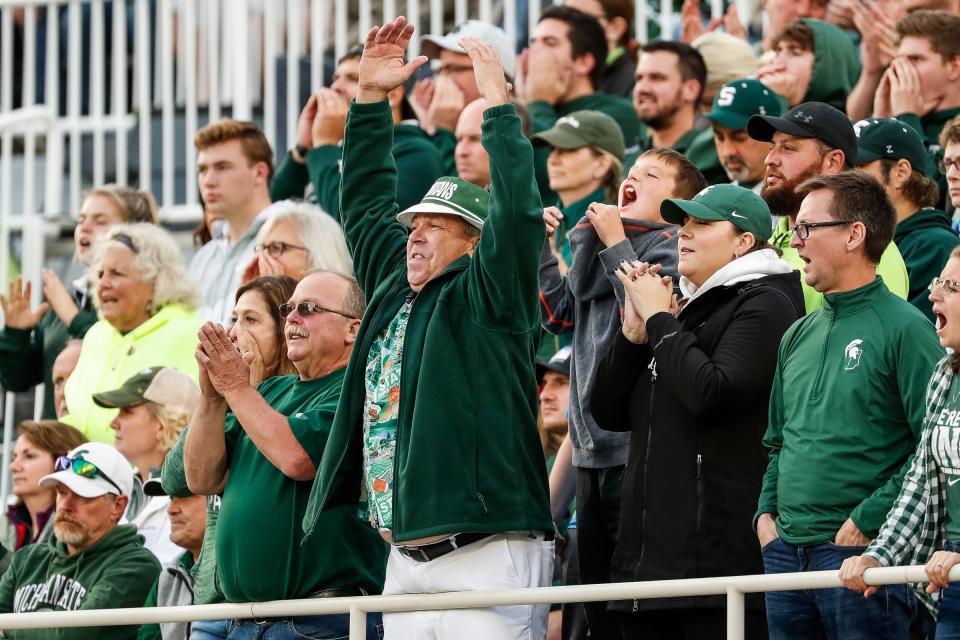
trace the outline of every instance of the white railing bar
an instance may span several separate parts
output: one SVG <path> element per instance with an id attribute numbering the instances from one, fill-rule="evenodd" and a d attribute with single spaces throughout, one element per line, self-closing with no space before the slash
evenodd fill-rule
<path id="1" fill-rule="evenodd" d="M 174 172 L 175 168 L 174 139 L 175 115 L 174 56 L 173 30 L 172 17 L 173 7 L 170 0 L 160 0 L 157 5 L 159 28 L 160 51 L 157 63 L 160 68 L 161 127 L 162 131 L 161 148 L 161 193 L 163 206 L 174 205 Z"/>
<path id="2" fill-rule="evenodd" d="M 359 0 L 358 41 L 362 42 L 364 40 L 366 33 L 372 28 L 372 13 L 371 0 Z M 431 20 L 433 19 L 433 15 L 431 13 Z M 430 1 L 434 2 L 437 0 L 432 0 Z"/>
<path id="3" fill-rule="evenodd" d="M 517 15 L 515 2 L 508 1 L 503 3 L 502 7 L 503 13 L 503 22 L 505 31 L 507 34 L 509 43 L 514 47 L 517 40 Z"/>
<path id="4" fill-rule="evenodd" d="M 112 105 L 115 158 L 116 182 L 121 185 L 126 185 L 128 180 L 128 161 L 127 134 L 124 124 L 124 117 L 127 112 L 127 57 L 126 4 L 124 0 L 113 0 L 112 7 Z"/>
<path id="5" fill-rule="evenodd" d="M 350 618 L 349 621 L 349 634 L 350 638 L 356 638 L 365 639 L 367 636 L 366 632 L 367 622 L 367 612 L 357 607 L 351 607 L 349 611 Z"/>
<path id="6" fill-rule="evenodd" d="M 81 87 L 82 53 L 80 3 L 75 0 L 69 4 L 67 18 L 68 22 L 67 55 L 68 66 L 67 77 L 67 113 L 69 117 L 79 117 L 81 110 Z M 81 178 L 80 174 L 81 162 L 81 136 L 77 130 L 71 130 L 70 135 L 69 172 L 69 203 L 71 210 L 78 211 L 80 207 Z M 56 37 L 55 33 L 50 35 Z"/>
<path id="7" fill-rule="evenodd" d="M 732 587 L 728 587 L 726 592 L 727 598 L 726 604 L 727 614 L 727 638 L 731 640 L 744 638 L 745 610 L 745 602 L 744 593 Z"/>
<path id="8" fill-rule="evenodd" d="M 248 63 L 251 62 L 248 48 L 249 18 L 249 5 L 248 0 L 230 0 L 231 11 L 223 15 L 233 15 L 234 21 L 230 35 L 231 49 L 232 80 L 233 118 L 237 120 L 252 120 L 252 110 L 248 82 Z"/>
<path id="9" fill-rule="evenodd" d="M 377 24 L 381 25 L 393 19 L 397 16 L 396 4 L 395 0 L 383 0 L 383 14 L 382 21 L 377 23 Z M 366 34 L 362 34 L 362 38 L 366 36 Z"/>
<path id="10" fill-rule="evenodd" d="M 302 50 L 302 35 L 303 13 L 305 8 L 300 0 L 287 0 L 287 11 L 286 22 L 287 30 L 286 69 L 286 90 L 287 96 L 285 149 L 293 146 L 296 139 L 296 133 L 300 103 L 299 62 Z M 269 57 L 265 57 L 265 65 L 273 66 L 274 60 Z M 275 137 L 271 139 L 276 147 L 280 142 Z"/>
<path id="11" fill-rule="evenodd" d="M 334 59 L 339 60 L 346 52 L 351 45 L 347 42 L 348 34 L 348 6 L 346 0 L 335 0 L 334 5 L 334 23 L 335 27 L 334 36 Z"/>
<path id="12" fill-rule="evenodd" d="M 208 99 L 209 121 L 213 122 L 221 118 L 221 97 L 220 84 L 221 80 L 219 67 L 220 51 L 219 47 L 221 23 L 219 16 L 220 0 L 208 0 L 207 6 L 208 12 L 208 41 L 207 45 L 208 67 Z M 193 153 L 192 132 L 188 132 L 188 146 Z"/>
<path id="13" fill-rule="evenodd" d="M 22 106 L 30 106 L 35 103 L 36 73 L 36 7 L 27 7 L 24 14 L 23 80 L 21 93 L 22 99 Z M 29 213 L 35 213 L 35 180 L 36 158 L 36 139 L 32 131 L 27 131 L 24 137 L 24 172 L 22 196 L 22 210 Z M 33 304 L 39 303 L 39 298 Z"/>
<path id="14" fill-rule="evenodd" d="M 468 19 L 468 13 L 467 0 L 455 0 L 454 7 L 454 19 L 456 26 L 464 22 Z M 531 13 L 533 11 L 533 7 L 539 3 L 534 2 L 529 3 Z"/>
<path id="15" fill-rule="evenodd" d="M 526 47 L 532 37 L 539 21 L 541 12 L 540 2 L 528 2 L 528 29 Z M 639 2 L 645 2 L 645 0 L 636 0 Z"/>
<path id="16" fill-rule="evenodd" d="M 251 603 L 230 603 L 189 606 L 0 614 L 0 629 L 132 625 L 218 619 L 282 617 L 360 612 L 422 611 L 522 605 L 718 595 L 726 595 L 732 591 L 743 593 L 841 587 L 838 570 L 800 573 L 767 574 L 659 581 L 480 591 L 292 600 Z M 926 574 L 923 565 L 873 568 L 867 570 L 864 577 L 868 585 L 883 585 L 926 582 Z M 960 581 L 960 564 L 950 571 L 950 581 Z"/>
<path id="17" fill-rule="evenodd" d="M 426 30 L 426 25 L 421 24 L 420 15 L 420 0 L 407 0 L 407 12 L 405 15 L 409 23 L 415 25 L 419 33 L 419 36 L 415 33 L 408 46 L 407 58 L 411 59 L 419 55 L 420 47 L 420 36 L 424 35 Z"/>
<path id="18" fill-rule="evenodd" d="M 417 40 L 424 35 L 429 34 L 443 35 L 445 33 L 443 20 L 444 16 L 444 4 L 443 0 L 431 0 L 430 4 L 429 31 L 425 33 L 419 26 L 417 27 L 420 33 L 415 35 Z M 365 31 L 361 31 L 361 34 L 365 34 Z"/>
<path id="19" fill-rule="evenodd" d="M 92 0 L 90 7 L 91 24 L 89 42 L 90 69 L 88 86 L 89 92 L 89 110 L 91 117 L 101 124 L 93 132 L 93 184 L 100 185 L 104 183 L 105 141 L 105 133 L 103 128 L 104 98 L 104 48 L 105 34 L 103 0 Z"/>
<path id="20" fill-rule="evenodd" d="M 56 2 L 51 1 L 46 5 L 45 18 L 47 34 L 56 34 L 56 37 L 46 36 L 45 71 L 45 79 L 44 102 L 57 110 L 59 109 L 59 81 L 60 77 L 59 68 L 59 19 Z"/>
<path id="21" fill-rule="evenodd" d="M 490 23 L 492 20 L 492 15 L 491 0 L 479 0 L 479 20 L 486 23 Z"/>
<path id="22" fill-rule="evenodd" d="M 711 8 L 711 18 L 717 18 L 722 16 L 724 12 L 724 0 L 711 0 L 710 4 Z"/>
<path id="23" fill-rule="evenodd" d="M 647 43 L 649 38 L 649 33 L 647 19 L 647 4 L 646 0 L 635 0 L 635 38 L 641 45 Z"/>
<path id="24" fill-rule="evenodd" d="M 183 38 L 185 98 L 185 136 L 187 140 L 198 129 L 198 104 L 197 97 L 198 73 L 196 41 L 197 35 L 197 19 L 195 3 L 189 0 L 184 3 L 183 18 Z M 196 155 L 191 145 L 185 140 L 184 148 L 185 160 L 185 179 L 186 191 L 185 198 L 187 203 L 193 204 L 197 202 Z"/>
<path id="25" fill-rule="evenodd" d="M 268 10 L 264 12 L 264 53 L 265 63 L 263 69 L 263 84 L 264 88 L 263 103 L 263 130 L 268 140 L 276 142 L 277 122 L 277 101 L 276 96 L 277 82 L 275 62 L 279 48 L 278 42 L 282 33 L 282 22 L 278 20 L 283 5 L 278 3 L 275 10 Z M 289 74 L 289 64 L 286 70 Z"/>
<path id="26" fill-rule="evenodd" d="M 150 62 L 149 55 L 150 49 L 149 8 L 147 0 L 136 0 L 135 9 L 135 40 L 137 113 L 139 128 L 139 188 L 143 190 L 152 191 L 151 140 L 151 134 L 152 108 L 150 96 Z"/>
<path id="27" fill-rule="evenodd" d="M 660 34 L 659 39 L 664 40 L 671 40 L 673 23 L 672 18 L 672 2 L 661 2 L 661 6 L 659 19 L 660 29 Z"/>
<path id="28" fill-rule="evenodd" d="M 327 43 L 327 24 L 326 17 L 329 12 L 329 5 L 327 0 L 311 0 L 310 18 L 311 22 L 311 94 L 317 93 L 324 83 L 325 75 L 323 67 L 324 55 Z"/>

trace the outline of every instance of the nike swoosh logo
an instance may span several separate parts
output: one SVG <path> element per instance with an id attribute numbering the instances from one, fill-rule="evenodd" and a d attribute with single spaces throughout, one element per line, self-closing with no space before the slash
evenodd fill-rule
<path id="1" fill-rule="evenodd" d="M 732 211 L 730 215 L 735 217 L 740 218 L 747 219 L 747 217 L 739 214 L 734 211 Z"/>
<path id="2" fill-rule="evenodd" d="M 960 482 L 960 476 L 956 478 L 950 479 L 948 480 L 948 484 L 949 486 L 953 486 L 958 482 Z"/>

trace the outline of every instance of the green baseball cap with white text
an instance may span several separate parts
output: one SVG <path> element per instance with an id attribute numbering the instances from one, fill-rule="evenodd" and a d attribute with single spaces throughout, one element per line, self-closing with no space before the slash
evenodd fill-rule
<path id="1" fill-rule="evenodd" d="M 441 214 L 459 217 L 477 228 L 481 230 L 487 217 L 490 193 L 474 184 L 457 177 L 446 176 L 437 179 L 420 202 L 397 214 L 397 221 L 410 229 L 415 214 Z"/>
<path id="2" fill-rule="evenodd" d="M 885 159 L 893 160 L 906 159 L 914 170 L 926 175 L 927 152 L 922 138 L 911 126 L 893 118 L 871 118 L 856 122 L 853 126 L 858 139 L 858 152 L 855 165 L 861 166 L 876 160 Z"/>
<path id="3" fill-rule="evenodd" d="M 682 225 L 688 215 L 705 220 L 729 221 L 742 231 L 752 233 L 757 240 L 769 238 L 773 231 L 771 213 L 769 207 L 761 197 L 750 189 L 730 184 L 720 184 L 707 187 L 698 193 L 692 200 L 670 199 L 662 201 L 660 212 L 663 219 L 672 224 Z"/>
<path id="4" fill-rule="evenodd" d="M 596 147 L 607 151 L 622 162 L 625 154 L 625 143 L 621 128 L 613 118 L 601 112 L 592 110 L 580 110 L 559 118 L 552 128 L 538 133 L 532 136 L 532 143 L 536 146 L 548 145 L 562 149 L 576 149 L 584 147 Z"/>
<path id="5" fill-rule="evenodd" d="M 750 118 L 754 115 L 782 116 L 784 106 L 777 94 L 758 80 L 744 78 L 727 82 L 719 89 L 714 98 L 711 109 L 704 117 L 716 123 L 734 130 L 745 129 Z"/>

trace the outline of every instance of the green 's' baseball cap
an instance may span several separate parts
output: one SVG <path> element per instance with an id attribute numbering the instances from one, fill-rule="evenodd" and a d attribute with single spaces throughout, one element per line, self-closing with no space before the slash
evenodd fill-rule
<path id="1" fill-rule="evenodd" d="M 697 194 L 692 200 L 668 199 L 661 203 L 661 216 L 669 223 L 682 225 L 687 215 L 706 220 L 725 220 L 731 222 L 742 231 L 752 233 L 757 240 L 769 238 L 772 233 L 772 221 L 770 209 L 764 200 L 752 190 L 729 184 L 720 184 L 707 187 Z"/>
<path id="2" fill-rule="evenodd" d="M 893 118 L 871 118 L 855 122 L 854 130 L 858 138 L 858 152 L 855 165 L 862 166 L 875 160 L 886 159 L 894 160 L 907 159 L 914 170 L 926 176 L 926 162 L 927 156 L 925 146 L 921 137 L 912 127 Z"/>
<path id="3" fill-rule="evenodd" d="M 738 79 L 726 83 L 719 89 L 714 98 L 711 110 L 704 115 L 707 119 L 734 130 L 745 129 L 750 118 L 754 115 L 765 115 L 778 117 L 782 115 L 783 107 L 775 92 L 756 79 Z"/>
<path id="4" fill-rule="evenodd" d="M 590 110 L 582 110 L 573 112 L 558 119 L 551 129 L 536 134 L 531 138 L 535 146 L 549 145 L 561 149 L 575 149 L 585 147 L 597 147 L 607 151 L 623 162 L 625 154 L 625 145 L 622 130 L 614 119 L 602 112 Z"/>
<path id="5" fill-rule="evenodd" d="M 411 206 L 397 215 L 397 221 L 409 228 L 415 215 L 420 213 L 427 214 L 440 214 L 457 216 L 481 230 L 488 213 L 489 193 L 476 185 L 457 177 L 444 176 L 438 179 L 427 192 L 420 203 Z"/>

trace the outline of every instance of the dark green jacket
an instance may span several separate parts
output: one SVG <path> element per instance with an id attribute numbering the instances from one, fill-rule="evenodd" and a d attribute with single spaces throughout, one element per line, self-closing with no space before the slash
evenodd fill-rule
<path id="1" fill-rule="evenodd" d="M 38 384 L 44 383 L 44 403 L 42 417 L 46 419 L 56 419 L 56 414 L 53 397 L 52 367 L 55 360 L 70 338 L 82 339 L 90 327 L 97 322 L 97 315 L 89 299 L 84 306 L 82 296 L 75 288 L 70 287 L 74 300 L 81 308 L 69 326 L 65 326 L 58 316 L 51 310 L 46 313 L 31 331 L 6 327 L 0 331 L 0 381 L 6 390 L 17 392 L 28 391 Z"/>
<path id="2" fill-rule="evenodd" d="M 858 80 L 861 68 L 858 49 L 849 35 L 837 26 L 823 21 L 811 18 L 804 18 L 803 22 L 807 24 L 813 32 L 815 57 L 809 86 L 803 100 L 823 102 L 845 112 L 846 100 L 851 90 Z"/>
<path id="3" fill-rule="evenodd" d="M 644 128 L 637 117 L 631 99 L 597 92 L 575 99 L 567 103 L 552 105 L 542 101 L 535 101 L 526 106 L 530 118 L 533 134 L 552 128 L 559 118 L 580 110 L 595 110 L 606 114 L 613 118 L 620 127 L 623 134 L 626 148 L 630 149 L 640 143 Z M 550 147 L 545 144 L 534 149 L 535 174 L 542 202 L 554 202 L 558 197 L 549 189 L 549 179 L 546 168 Z"/>
<path id="4" fill-rule="evenodd" d="M 534 354 L 540 331 L 538 296 L 539 250 L 545 239 L 542 210 L 533 175 L 532 148 L 523 135 L 515 106 L 508 104 L 486 110 L 481 139 L 491 158 L 492 185 L 489 214 L 473 257 L 462 256 L 421 290 L 413 305 L 404 340 L 395 467 L 393 535 L 397 542 L 453 532 L 503 532 L 517 530 L 552 530 L 545 465 L 536 427 L 537 406 Z M 365 396 L 365 369 L 372 342 L 383 333 L 411 292 L 406 273 L 407 230 L 396 221 L 397 171 L 392 157 L 385 152 L 391 138 L 388 104 L 352 104 L 345 137 L 343 197 L 345 234 L 353 255 L 356 277 L 369 302 L 346 372 L 340 401 L 303 522 L 308 539 L 322 510 L 359 502 L 362 473 L 362 424 Z"/>
<path id="5" fill-rule="evenodd" d="M 729 182 L 729 178 L 724 171 L 719 159 L 715 146 L 712 127 L 707 127 L 702 129 L 692 129 L 687 132 L 673 145 L 672 149 L 688 158 L 704 176 L 709 184 L 721 184 Z M 626 177 L 639 156 L 652 148 L 652 142 L 650 138 L 644 138 L 636 150 L 627 155 L 624 163 L 622 175 Z"/>
<path id="6" fill-rule="evenodd" d="M 948 191 L 945 175 L 938 170 L 938 161 L 942 160 L 943 152 L 939 145 L 939 136 L 944 127 L 946 122 L 960 114 L 960 107 L 956 107 L 931 113 L 921 117 L 912 113 L 897 114 L 896 118 L 914 128 L 923 137 L 928 153 L 926 171 L 926 175 L 936 182 L 940 191 L 940 208 L 945 207 L 948 201 Z"/>
<path id="7" fill-rule="evenodd" d="M 142 537 L 133 525 L 118 525 L 94 545 L 74 555 L 68 555 L 65 545 L 59 542 L 29 545 L 16 553 L 9 569 L 0 581 L 0 613 L 24 613 L 36 611 L 69 611 L 112 608 L 141 607 L 159 574 L 160 565 L 152 553 L 144 548 Z M 100 640 L 133 640 L 137 637 L 138 626 L 105 626 L 52 629 L 14 630 L 4 631 L 4 637 L 17 639 L 60 640 L 81 640 L 93 638 Z"/>
<path id="8" fill-rule="evenodd" d="M 457 176 L 455 157 L 455 153 L 457 142 L 455 133 L 446 129 L 438 128 L 435 134 L 429 137 L 430 142 L 434 145 L 440 155 L 441 161 L 442 175 L 447 176 Z M 398 165 L 398 172 L 401 170 Z"/>
<path id="9" fill-rule="evenodd" d="M 932 304 L 928 298 L 928 287 L 932 279 L 940 274 L 952 250 L 960 243 L 960 239 L 952 229 L 949 217 L 942 210 L 927 208 L 918 211 L 897 224 L 894 239 L 907 267 L 909 278 L 909 293 L 908 300 L 925 314 L 931 321 L 935 320 L 932 310 Z"/>
<path id="10" fill-rule="evenodd" d="M 289 152 L 270 181 L 271 200 L 302 199 L 308 182 L 312 183 L 317 204 L 336 219 L 340 219 L 341 146 L 326 145 L 309 150 L 305 165 L 295 162 Z M 443 174 L 441 154 L 424 131 L 417 126 L 409 124 L 399 124 L 394 127 L 393 153 L 399 176 L 397 201 L 402 210 L 419 202 L 437 178 Z"/>
<path id="11" fill-rule="evenodd" d="M 925 391 L 928 380 L 943 353 L 930 322 L 912 306 L 890 292 L 878 276 L 873 282 L 851 291 L 825 295 L 822 308 L 805 316 L 790 327 L 782 339 L 770 400 L 768 428 L 762 441 L 769 451 L 769 463 L 763 479 L 758 514 L 773 513 L 779 535 L 789 544 L 810 545 L 831 541 L 848 517 L 869 538 L 875 537 L 897 497 L 918 441 L 925 414 Z"/>

